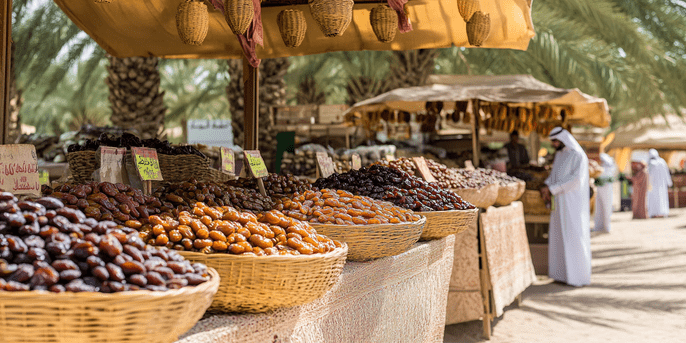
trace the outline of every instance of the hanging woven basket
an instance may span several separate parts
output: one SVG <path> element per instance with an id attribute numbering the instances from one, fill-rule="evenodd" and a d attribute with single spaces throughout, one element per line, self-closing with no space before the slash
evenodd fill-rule
<path id="1" fill-rule="evenodd" d="M 95 3 L 111 3 L 112 0 L 94 0 Z"/>
<path id="2" fill-rule="evenodd" d="M 202 1 L 190 0 L 185 0 L 178 5 L 176 16 L 176 22 L 178 35 L 185 44 L 192 45 L 201 45 L 206 37 L 209 29 L 209 16 L 207 7 Z"/>
<path id="3" fill-rule="evenodd" d="M 480 11 L 480 7 L 479 0 L 457 0 L 457 6 L 460 14 L 466 23 L 470 20 L 472 16 L 475 12 Z"/>
<path id="4" fill-rule="evenodd" d="M 387 43 L 394 40 L 398 26 L 398 16 L 396 11 L 392 9 L 387 5 L 382 4 L 372 9 L 370 13 L 370 22 L 373 30 L 377 38 L 380 42 Z"/>
<path id="5" fill-rule="evenodd" d="M 249 26 L 252 23 L 254 15 L 254 8 L 252 0 L 224 0 L 224 10 L 225 18 L 232 32 L 237 35 L 242 35 L 246 33 Z"/>
<path id="6" fill-rule="evenodd" d="M 467 23 L 466 28 L 469 44 L 476 46 L 481 46 L 488 37 L 490 33 L 490 15 L 485 13 L 478 11 L 473 14 L 471 18 Z"/>
<path id="7" fill-rule="evenodd" d="M 349 25 L 352 19 L 352 9 L 354 4 L 353 0 L 309 0 L 310 11 L 315 21 L 325 36 L 332 37 L 341 36 Z"/>
<path id="8" fill-rule="evenodd" d="M 297 47 L 301 44 L 304 39 L 307 28 L 306 20 L 304 14 L 301 10 L 288 9 L 280 12 L 277 17 L 277 24 L 279 28 L 282 39 L 285 45 L 292 48 Z"/>

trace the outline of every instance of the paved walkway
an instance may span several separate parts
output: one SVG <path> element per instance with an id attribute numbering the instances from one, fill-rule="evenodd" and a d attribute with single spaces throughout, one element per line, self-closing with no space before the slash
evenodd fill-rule
<path id="1" fill-rule="evenodd" d="M 608 234 L 592 234 L 592 285 L 580 289 L 552 282 L 546 277 L 539 276 L 539 281 L 524 292 L 524 300 L 521 307 L 509 306 L 503 316 L 495 320 L 491 342 L 495 343 L 508 342 L 554 342 L 558 343 L 581 342 L 686 342 L 686 209 L 672 210 L 669 218 L 631 221 L 631 213 L 614 213 L 612 220 L 612 232 Z M 444 342 L 488 342 L 481 338 L 482 328 L 481 320 L 448 326 L 445 330 Z"/>

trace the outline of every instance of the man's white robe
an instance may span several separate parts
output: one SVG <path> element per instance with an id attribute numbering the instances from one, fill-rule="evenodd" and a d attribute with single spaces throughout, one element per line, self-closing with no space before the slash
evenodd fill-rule
<path id="1" fill-rule="evenodd" d="M 582 286 L 590 284 L 591 269 L 589 189 L 589 180 L 588 159 L 585 153 L 578 143 L 568 131 L 557 127 L 551 133 L 550 138 L 559 140 L 566 146 L 556 153 L 551 173 L 545 182 L 554 198 L 554 208 L 551 214 L 549 229 L 549 278 L 575 286 Z"/>
<path id="2" fill-rule="evenodd" d="M 669 205 L 668 188 L 672 186 L 672 181 L 669 169 L 664 159 L 660 158 L 658 152 L 654 149 L 650 149 L 649 154 L 650 157 L 648 167 L 649 182 L 651 187 L 647 193 L 646 198 L 646 204 L 648 217 L 663 216 L 668 216 L 669 212 Z"/>
<path id="3" fill-rule="evenodd" d="M 612 200 L 613 190 L 612 183 L 605 181 L 604 185 L 597 187 L 595 218 L 595 231 L 610 232 L 612 208 Z M 603 172 L 599 178 L 599 179 L 606 180 L 614 178 L 617 173 L 617 168 L 615 162 L 609 155 L 602 153 L 600 156 Z"/>

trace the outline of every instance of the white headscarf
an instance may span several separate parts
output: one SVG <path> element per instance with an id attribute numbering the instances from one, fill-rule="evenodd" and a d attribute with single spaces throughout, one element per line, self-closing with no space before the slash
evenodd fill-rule
<path id="1" fill-rule="evenodd" d="M 659 154 L 657 150 L 655 149 L 650 149 L 649 152 L 649 159 L 657 159 L 659 158 Z"/>
<path id="2" fill-rule="evenodd" d="M 561 141 L 565 146 L 578 151 L 583 152 L 582 148 L 577 141 L 571 134 L 571 133 L 561 127 L 555 127 L 551 132 L 548 138 L 552 140 L 555 139 Z"/>

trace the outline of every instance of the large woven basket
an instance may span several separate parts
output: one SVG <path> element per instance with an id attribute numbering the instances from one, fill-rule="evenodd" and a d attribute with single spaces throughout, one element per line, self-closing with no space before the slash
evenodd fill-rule
<path id="1" fill-rule="evenodd" d="M 280 12 L 277 17 L 277 22 L 283 42 L 288 47 L 298 47 L 304 39 L 307 28 L 306 20 L 303 11 L 296 9 L 288 9 Z"/>
<path id="2" fill-rule="evenodd" d="M 479 0 L 457 0 L 457 6 L 460 14 L 463 18 L 465 22 L 469 21 L 475 12 L 480 10 Z"/>
<path id="3" fill-rule="evenodd" d="M 178 5 L 176 16 L 177 31 L 181 39 L 185 44 L 194 45 L 201 45 L 206 37 L 209 29 L 209 15 L 207 7 L 202 1 L 194 0 L 185 0 Z"/>
<path id="4" fill-rule="evenodd" d="M 209 159 L 193 154 L 174 155 L 158 154 L 160 168 L 164 181 L 173 182 L 181 182 L 193 178 L 200 180 L 207 180 L 209 177 L 210 163 Z"/>
<path id="5" fill-rule="evenodd" d="M 478 209 L 472 209 L 470 210 L 436 211 L 434 212 L 421 212 L 422 215 L 426 217 L 426 223 L 419 240 L 428 240 L 439 239 L 453 234 L 457 234 L 465 231 L 476 218 L 478 213 Z"/>
<path id="6" fill-rule="evenodd" d="M 514 201 L 518 200 L 521 195 L 521 190 L 522 188 L 520 182 L 512 182 L 504 186 L 499 186 L 498 191 L 498 195 L 496 200 L 495 205 L 500 206 L 505 206 L 510 204 Z"/>
<path id="7" fill-rule="evenodd" d="M 232 32 L 237 35 L 242 35 L 246 33 L 250 24 L 252 23 L 254 16 L 254 9 L 253 0 L 223 0 L 225 19 Z"/>
<path id="8" fill-rule="evenodd" d="M 490 206 L 494 205 L 498 196 L 498 192 L 499 184 L 491 184 L 479 189 L 468 188 L 458 189 L 453 189 L 452 191 L 459 195 L 465 200 L 480 208 L 487 208 Z"/>
<path id="9" fill-rule="evenodd" d="M 344 225 L 312 224 L 318 233 L 339 241 L 347 243 L 349 248 L 348 255 L 348 260 L 353 261 L 365 261 L 390 256 L 398 255 L 410 249 L 414 243 L 418 242 L 426 223 L 426 218 L 423 218 L 418 221 L 410 223 L 390 224 L 354 225 Z"/>
<path id="10" fill-rule="evenodd" d="M 352 11 L 354 3 L 353 0 L 309 0 L 310 12 L 319 27 L 326 37 L 332 37 L 341 36 L 347 28 L 352 20 Z"/>
<path id="11" fill-rule="evenodd" d="M 523 206 L 524 213 L 529 214 L 547 215 L 550 214 L 551 210 L 547 208 L 545 202 L 541 196 L 539 191 L 533 190 L 526 190 L 521 198 Z"/>
<path id="12" fill-rule="evenodd" d="M 398 16 L 396 11 L 392 9 L 387 5 L 383 4 L 373 8 L 370 13 L 370 21 L 373 31 L 380 42 L 388 43 L 394 40 L 398 26 Z"/>
<path id="13" fill-rule="evenodd" d="M 178 251 L 189 261 L 202 263 L 217 270 L 222 279 L 209 311 L 224 312 L 248 312 L 253 313 L 264 312 L 279 308 L 291 307 L 306 304 L 321 297 L 338 281 L 346 260 L 348 249 L 344 244 L 344 247 L 325 254 L 321 254 L 290 256 L 245 256 L 220 253 L 208 254 L 193 252 Z"/>
<path id="14" fill-rule="evenodd" d="M 67 159 L 70 171 L 76 183 L 84 183 L 92 181 L 92 175 L 99 163 L 96 158 L 96 151 L 79 151 L 77 152 L 71 152 L 67 154 Z"/>
<path id="15" fill-rule="evenodd" d="M 214 269 L 208 269 L 212 280 L 197 286 L 163 292 L 151 291 L 137 291 L 108 294 L 100 293 L 53 293 L 45 291 L 10 292 L 0 291 L 0 341 L 6 343 L 125 343 L 136 342 L 167 343 L 176 341 L 179 336 L 194 326 L 208 308 L 219 286 L 219 275 Z"/>
<path id="16" fill-rule="evenodd" d="M 490 15 L 484 13 L 480 11 L 476 11 L 467 23 L 466 28 L 468 39 L 469 44 L 476 46 L 481 46 L 485 40 L 489 37 L 490 31 Z M 512 131 L 514 126 L 514 121 L 511 125 L 510 131 Z"/>

